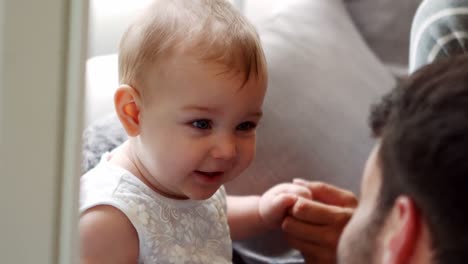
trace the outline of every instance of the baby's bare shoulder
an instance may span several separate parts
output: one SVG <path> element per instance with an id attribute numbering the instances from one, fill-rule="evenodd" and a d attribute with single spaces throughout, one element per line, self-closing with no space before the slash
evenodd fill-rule
<path id="1" fill-rule="evenodd" d="M 114 207 L 110 206 L 97 206 L 88 210 L 81 215 L 79 223 L 80 251 L 80 263 L 84 264 L 101 263 L 137 263 L 139 252 L 139 245 L 137 232 L 129 220 L 121 211 Z"/>

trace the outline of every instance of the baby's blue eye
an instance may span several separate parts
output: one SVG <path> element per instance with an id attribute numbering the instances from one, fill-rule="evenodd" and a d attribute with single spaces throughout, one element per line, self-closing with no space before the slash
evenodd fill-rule
<path id="1" fill-rule="evenodd" d="M 196 120 L 191 123 L 193 127 L 197 128 L 198 129 L 210 129 L 211 127 L 211 121 L 209 120 L 204 119 L 200 120 Z"/>
<path id="2" fill-rule="evenodd" d="M 240 124 L 235 128 L 238 130 L 244 131 L 248 131 L 252 130 L 256 128 L 256 124 L 253 122 L 244 122 Z"/>

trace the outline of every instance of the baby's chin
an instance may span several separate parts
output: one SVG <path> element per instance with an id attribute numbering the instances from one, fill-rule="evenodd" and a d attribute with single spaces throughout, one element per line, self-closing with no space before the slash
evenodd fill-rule
<path id="1" fill-rule="evenodd" d="M 201 201 L 209 199 L 217 192 L 215 191 L 213 192 L 212 192 L 208 194 L 204 193 L 205 194 L 200 194 L 192 195 L 189 197 L 190 198 L 188 199 Z"/>
<path id="2" fill-rule="evenodd" d="M 219 189 L 219 186 L 218 188 L 211 190 L 194 190 L 189 193 L 187 193 L 185 194 L 188 199 L 193 200 L 206 200 L 212 197 Z"/>

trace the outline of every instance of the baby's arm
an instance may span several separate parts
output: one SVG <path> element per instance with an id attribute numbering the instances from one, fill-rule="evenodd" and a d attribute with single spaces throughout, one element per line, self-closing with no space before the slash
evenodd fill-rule
<path id="1" fill-rule="evenodd" d="M 93 264 L 97 263 L 102 264 L 113 264 L 117 263 L 128 264 L 135 264 L 138 262 L 139 248 L 139 244 L 137 232 L 126 216 L 122 212 L 115 208 L 110 206 L 97 206 L 87 211 L 80 217 L 79 226 L 80 248 L 80 264 Z"/>
<path id="2" fill-rule="evenodd" d="M 307 198 L 311 198 L 311 194 L 310 190 L 302 186 L 286 183 L 276 185 L 268 190 L 261 196 L 227 196 L 227 212 L 230 229 L 231 237 L 234 240 L 244 239 L 264 232 L 270 229 L 279 228 L 286 215 L 288 209 L 292 207 L 299 196 Z"/>

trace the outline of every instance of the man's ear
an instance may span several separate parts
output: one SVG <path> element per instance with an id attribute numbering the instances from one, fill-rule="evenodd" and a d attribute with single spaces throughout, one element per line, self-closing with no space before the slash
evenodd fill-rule
<path id="1" fill-rule="evenodd" d="M 413 200 L 409 197 L 404 195 L 397 198 L 394 204 L 389 220 L 391 221 L 384 237 L 385 237 L 383 253 L 383 264 L 399 264 L 408 263 L 415 252 L 421 233 L 422 223 L 422 219 L 419 211 Z"/>
<path id="2" fill-rule="evenodd" d="M 141 100 L 140 95 L 136 89 L 128 85 L 121 85 L 116 91 L 114 95 L 114 103 L 116 112 L 122 124 L 128 135 L 128 136 L 133 137 L 139 135 L 140 131 L 140 118 L 139 118 L 141 106 Z"/>

